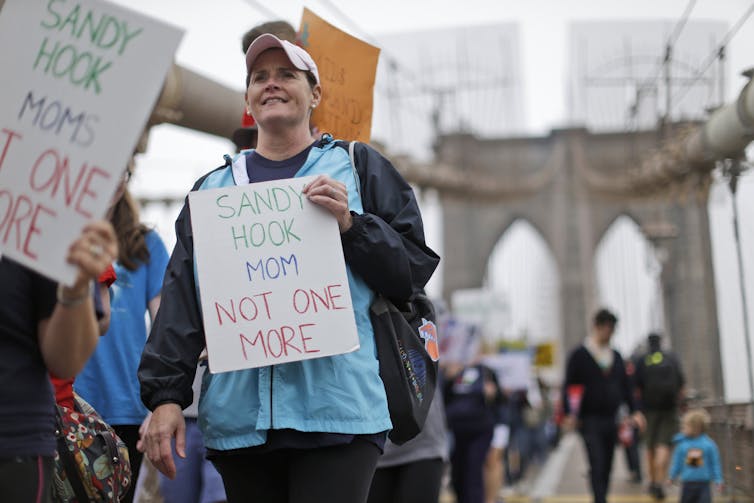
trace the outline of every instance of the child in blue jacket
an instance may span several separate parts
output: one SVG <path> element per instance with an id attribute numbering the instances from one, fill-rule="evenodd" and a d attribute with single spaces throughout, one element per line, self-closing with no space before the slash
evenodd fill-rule
<path id="1" fill-rule="evenodd" d="M 718 449 L 715 443 L 705 432 L 710 422 L 709 414 L 701 409 L 695 409 L 687 412 L 682 419 L 681 433 L 674 438 L 675 448 L 669 478 L 674 481 L 680 478 L 682 485 L 680 503 L 711 503 L 712 499 L 710 482 L 714 482 L 720 490 L 722 486 L 722 471 Z"/>

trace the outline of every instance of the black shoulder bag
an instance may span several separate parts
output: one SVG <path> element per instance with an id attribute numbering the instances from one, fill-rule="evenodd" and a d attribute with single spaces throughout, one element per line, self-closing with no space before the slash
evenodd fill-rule
<path id="1" fill-rule="evenodd" d="M 415 437 L 423 428 L 432 400 L 436 385 L 439 351 L 435 309 L 423 290 L 404 303 L 397 304 L 377 292 L 376 297 L 369 310 L 378 354 L 380 375 L 385 388 L 390 416 L 393 427 L 388 436 L 393 443 L 400 445 Z M 360 194 L 364 193 L 361 183 L 362 178 L 357 168 L 354 155 L 355 141 L 349 144 L 349 154 L 357 188 Z"/>

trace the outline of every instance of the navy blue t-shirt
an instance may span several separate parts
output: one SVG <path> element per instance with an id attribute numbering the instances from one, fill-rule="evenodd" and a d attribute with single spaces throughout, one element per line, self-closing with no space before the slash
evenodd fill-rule
<path id="1" fill-rule="evenodd" d="M 19 456 L 53 456 L 55 451 L 55 402 L 49 375 L 40 350 L 38 339 L 38 325 L 40 321 L 50 317 L 56 303 L 56 283 L 6 257 L 1 257 L 0 262 L 0 361 L 0 458 Z"/>
<path id="2" fill-rule="evenodd" d="M 447 381 L 444 386 L 444 394 L 446 414 L 446 418 L 449 428 L 457 433 L 462 432 L 477 432 L 492 431 L 497 423 L 501 397 L 499 393 L 495 400 L 489 400 L 485 395 L 485 382 L 493 382 L 499 388 L 494 372 L 484 365 L 478 364 L 465 367 L 460 373 L 451 380 Z"/>
<path id="3" fill-rule="evenodd" d="M 357 438 L 372 442 L 383 452 L 386 439 L 387 431 L 374 434 L 346 434 L 323 432 L 303 432 L 291 429 L 268 430 L 266 444 L 247 448 L 225 451 L 208 449 L 208 456 L 249 453 L 261 453 L 281 449 L 307 449 L 350 444 Z M 265 158 L 254 151 L 246 156 L 246 167 L 248 176 L 251 183 L 290 178 L 294 176 L 304 164 L 314 143 L 300 153 L 288 159 L 280 161 L 273 161 Z"/>
<path id="4" fill-rule="evenodd" d="M 314 143 L 311 143 L 306 149 L 292 157 L 281 161 L 276 161 L 268 159 L 253 151 L 246 156 L 246 168 L 250 183 L 270 181 L 291 178 L 297 173 L 304 164 Z"/>

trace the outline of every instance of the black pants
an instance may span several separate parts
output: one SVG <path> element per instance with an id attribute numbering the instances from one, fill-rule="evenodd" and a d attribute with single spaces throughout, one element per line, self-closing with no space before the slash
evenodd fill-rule
<path id="1" fill-rule="evenodd" d="M 452 483 L 458 503 L 483 503 L 485 499 L 485 493 L 483 467 L 493 435 L 493 429 L 480 432 L 468 432 L 454 431 L 454 446 L 451 455 L 451 473 Z"/>
<path id="2" fill-rule="evenodd" d="M 710 483 L 708 482 L 683 482 L 681 492 L 680 503 L 710 503 L 712 502 Z"/>
<path id="3" fill-rule="evenodd" d="M 128 492 L 121 498 L 120 503 L 132 503 L 134 498 L 134 494 L 139 474 L 143 454 L 136 449 L 136 444 L 139 439 L 139 429 L 140 425 L 111 425 L 116 433 L 127 446 L 129 454 L 129 459 L 132 473 L 131 482 Z"/>
<path id="4" fill-rule="evenodd" d="M 16 457 L 0 459 L 0 500 L 4 503 L 51 503 L 51 498 L 53 461 L 53 457 Z"/>
<path id="5" fill-rule="evenodd" d="M 613 417 L 589 416 L 582 418 L 580 430 L 586 448 L 590 469 L 590 482 L 594 503 L 606 503 L 617 435 L 617 427 Z"/>
<path id="6" fill-rule="evenodd" d="M 373 443 L 356 438 L 351 444 L 309 449 L 282 449 L 266 453 L 252 454 L 245 453 L 213 456 L 212 461 L 222 477 L 229 503 L 365 503 L 380 451 Z"/>
<path id="7" fill-rule="evenodd" d="M 437 503 L 439 499 L 444 464 L 442 458 L 435 458 L 421 460 L 409 463 L 377 469 L 373 478 L 369 494 L 368 503 Z"/>

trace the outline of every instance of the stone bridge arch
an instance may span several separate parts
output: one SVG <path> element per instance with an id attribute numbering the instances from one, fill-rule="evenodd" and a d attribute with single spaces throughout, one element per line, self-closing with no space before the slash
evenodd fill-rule
<path id="1" fill-rule="evenodd" d="M 605 306 L 619 312 L 619 322 L 613 338 L 613 346 L 617 348 L 625 355 L 631 355 L 640 344 L 645 346 L 647 336 L 650 331 L 667 333 L 664 323 L 665 316 L 662 301 L 659 275 L 661 271 L 661 266 L 654 246 L 642 231 L 640 223 L 629 214 L 624 213 L 612 221 L 596 248 L 594 270 L 598 296 Z"/>
<path id="2" fill-rule="evenodd" d="M 560 279 L 558 269 L 550 243 L 546 241 L 539 228 L 523 216 L 512 218 L 500 235 L 487 263 L 485 284 L 491 291 L 501 291 L 506 293 L 511 316 L 505 335 L 518 339 L 524 336 L 530 344 L 549 342 L 554 343 L 556 347 L 564 347 L 561 331 L 561 311 L 559 291 Z M 553 307 L 548 310 L 541 310 L 544 305 Z"/>
<path id="3" fill-rule="evenodd" d="M 507 227 L 518 218 L 524 219 L 539 231 L 554 256 L 560 278 L 562 334 L 565 347 L 573 347 L 587 333 L 592 313 L 597 307 L 594 267 L 596 249 L 604 234 L 619 216 L 626 215 L 633 219 L 664 257 L 661 281 L 668 336 L 684 362 L 691 386 L 711 398 L 723 397 L 716 304 L 707 211 L 709 174 L 697 178 L 695 187 L 678 192 L 648 193 L 628 191 L 613 181 L 623 177 L 640 162 L 640 157 L 658 146 L 659 138 L 656 131 L 593 134 L 582 128 L 554 130 L 548 137 L 528 138 L 482 139 L 466 134 L 447 135 L 438 140 L 436 154 L 436 164 L 453 169 L 466 179 L 478 179 L 489 185 L 494 181 L 495 188 L 478 192 L 440 190 L 443 219 L 443 293 L 447 299 L 455 289 L 481 287 L 490 254 Z"/>

